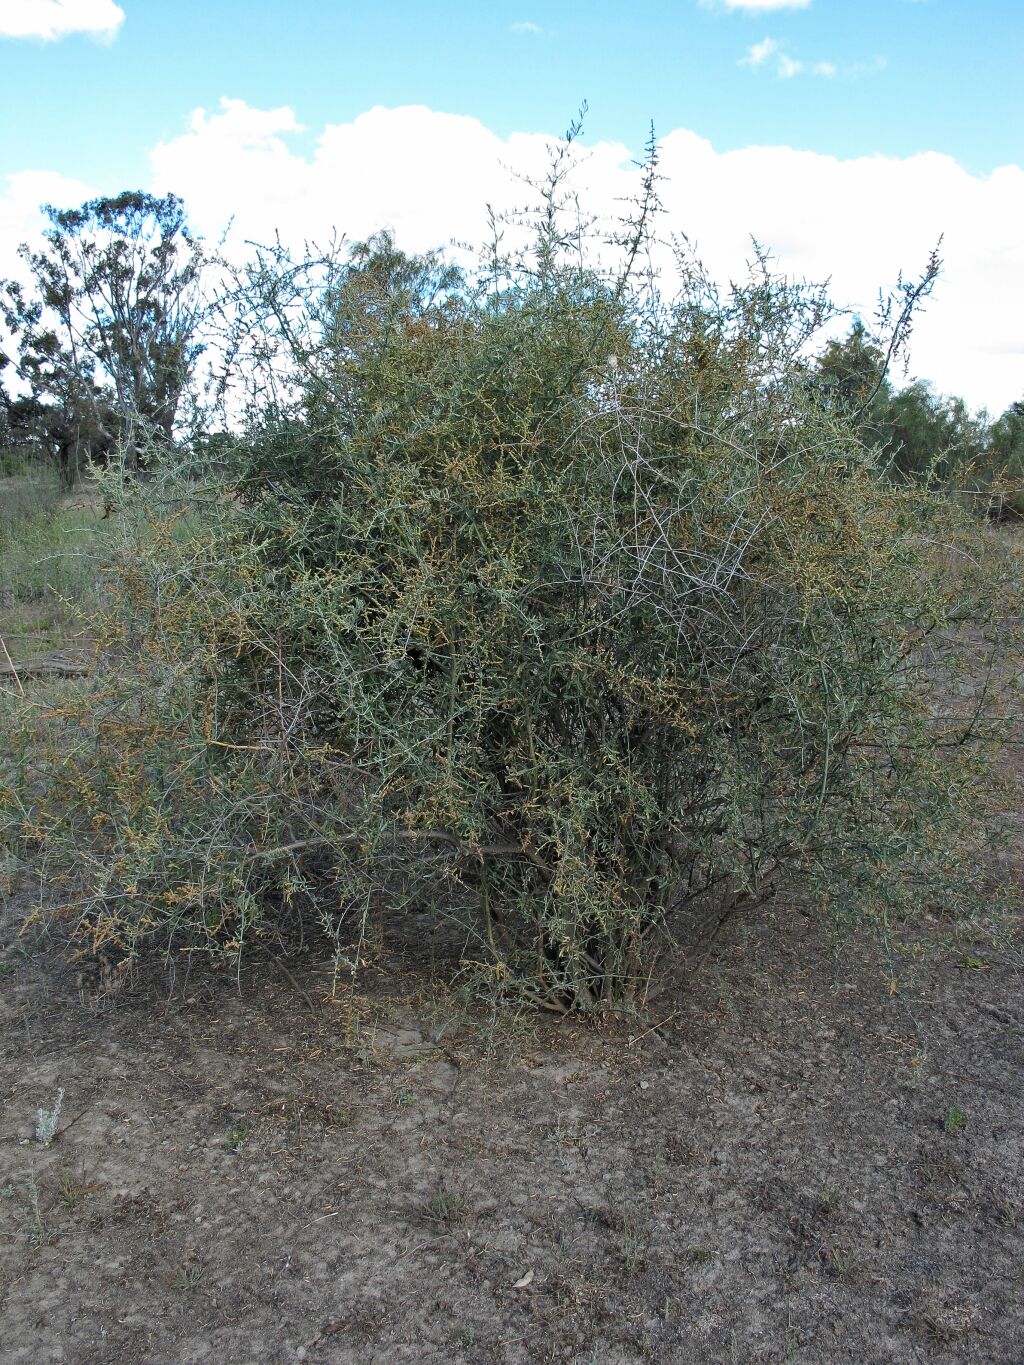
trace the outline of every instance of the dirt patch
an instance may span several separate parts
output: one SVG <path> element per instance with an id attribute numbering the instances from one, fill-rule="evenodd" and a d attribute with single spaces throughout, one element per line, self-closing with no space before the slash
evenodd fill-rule
<path id="1" fill-rule="evenodd" d="M 390 940 L 352 998 L 330 1002 L 315 951 L 279 967 L 253 961 L 239 981 L 199 970 L 186 981 L 140 981 L 109 996 L 18 940 L 11 906 L 0 967 L 0 1082 L 4 1099 L 0 1138 L 0 1327 L 5 1362 L 524 1362 L 1024 1360 L 1021 957 L 1011 943 L 968 939 L 935 922 L 893 956 L 862 940 L 841 953 L 817 916 L 794 906 L 729 924 L 698 975 L 663 990 L 640 1039 L 636 1022 L 589 1025 L 469 1008 L 426 978 L 415 948 Z M 64 1089 L 56 1137 L 47 1147 L 34 1134 Z"/>

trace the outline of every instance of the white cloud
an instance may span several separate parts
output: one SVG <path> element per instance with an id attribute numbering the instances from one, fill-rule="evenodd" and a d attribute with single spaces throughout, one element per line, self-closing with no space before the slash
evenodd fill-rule
<path id="1" fill-rule="evenodd" d="M 933 297 L 916 325 L 911 356 L 913 373 L 933 381 L 940 391 L 964 395 L 971 404 L 999 411 L 1024 393 L 1024 367 L 1018 351 L 1024 343 L 1024 244 L 1018 226 L 1024 215 L 1024 168 L 1011 164 L 984 176 L 973 176 L 950 157 L 931 151 L 903 158 L 877 156 L 843 159 L 782 147 L 750 147 L 721 154 L 693 132 L 679 130 L 663 139 L 660 168 L 666 177 L 663 196 L 670 216 L 695 242 L 712 272 L 720 279 L 734 278 L 754 236 L 774 253 L 786 274 L 818 281 L 830 278 L 835 300 L 872 317 L 880 286 L 890 286 L 901 269 L 910 277 L 923 269 L 929 251 L 943 232 L 944 270 Z"/>
<path id="2" fill-rule="evenodd" d="M 856 77 L 875 74 L 886 68 L 888 64 L 888 58 L 883 55 L 877 55 L 867 60 L 854 63 L 850 68 L 850 74 Z"/>
<path id="3" fill-rule="evenodd" d="M 540 35 L 545 31 L 538 25 L 529 21 L 522 21 L 511 24 L 509 27 L 509 32 L 535 35 Z"/>
<path id="4" fill-rule="evenodd" d="M 125 12 L 112 0 L 3 0 L 0 4 L 0 37 L 17 38 L 33 38 L 51 41 L 76 33 L 87 34 L 102 41 L 112 41 L 125 17 Z"/>
<path id="5" fill-rule="evenodd" d="M 288 240 L 326 239 L 334 229 L 360 240 L 383 226 L 392 228 L 406 247 L 422 251 L 451 241 L 482 241 L 486 232 L 488 202 L 502 209 L 523 202 L 529 191 L 511 173 L 539 177 L 546 168 L 552 136 L 515 133 L 503 140 L 474 118 L 434 112 L 422 106 L 370 109 L 350 123 L 325 126 L 309 159 L 291 152 L 285 137 L 300 128 L 291 109 L 257 110 L 238 100 L 222 99 L 218 113 L 195 112 L 187 134 L 155 148 L 151 155 L 155 189 L 183 194 L 200 229 L 215 235 L 234 214 L 238 229 L 232 236 L 269 239 L 277 229 Z M 587 170 L 601 185 L 613 182 L 618 168 L 630 166 L 631 151 L 622 144 L 603 143 L 588 148 Z M 626 188 L 629 176 L 623 170 L 621 184 Z"/>
<path id="6" fill-rule="evenodd" d="M 37 239 L 47 224 L 40 206 L 51 204 L 61 208 L 78 206 L 93 195 L 93 189 L 83 182 L 54 173 L 27 171 L 6 177 L 8 190 L 0 195 L 0 278 L 21 275 L 17 258 L 17 248 L 23 242 Z"/>
<path id="7" fill-rule="evenodd" d="M 899 270 L 916 275 L 942 232 L 945 270 L 914 334 L 912 372 L 995 412 L 1024 395 L 1024 183 L 1024 168 L 1012 165 L 978 177 L 936 151 L 903 158 L 876 156 L 842 159 L 782 146 L 752 146 L 724 153 L 694 132 L 679 128 L 661 139 L 662 196 L 667 212 L 663 233 L 686 233 L 720 282 L 741 274 L 753 236 L 775 255 L 780 270 L 791 276 L 830 282 L 836 301 L 872 315 L 879 287 L 892 285 Z M 416 107 L 374 108 L 350 122 L 323 127 L 308 155 L 289 144 L 301 126 L 291 108 L 264 110 L 226 99 L 215 112 L 197 111 L 184 134 L 153 149 L 151 190 L 183 194 L 197 228 L 214 237 L 235 217 L 232 241 L 239 251 L 245 239 L 326 240 L 333 228 L 357 240 L 387 225 L 410 251 L 442 246 L 452 239 L 481 242 L 486 236 L 488 202 L 499 211 L 523 205 L 530 195 L 519 176 L 543 173 L 551 137 L 521 134 L 500 138 L 477 120 Z M 39 201 L 81 202 L 91 191 L 77 182 L 26 173 L 12 178 L 9 195 L 0 195 L 0 275 L 9 274 L 14 242 L 30 232 Z M 612 217 L 637 183 L 631 150 L 618 142 L 590 145 L 574 177 L 588 207 Z"/>
<path id="8" fill-rule="evenodd" d="M 810 65 L 784 52 L 777 41 L 770 36 L 750 46 L 743 57 L 736 63 L 741 66 L 748 66 L 755 70 L 770 64 L 779 79 L 790 79 L 806 71 L 818 77 L 833 78 L 838 75 L 838 68 L 832 61 L 820 60 Z M 850 68 L 850 75 L 859 75 L 878 68 L 873 65 Z"/>
<path id="9" fill-rule="evenodd" d="M 810 5 L 811 0 L 700 0 L 705 7 L 712 8 L 721 7 L 731 11 L 739 11 L 751 13 L 759 13 L 789 9 L 804 9 Z"/>
<path id="10" fill-rule="evenodd" d="M 201 214 L 203 204 L 238 204 L 243 213 L 257 196 L 267 216 L 283 227 L 301 212 L 309 176 L 304 161 L 293 155 L 283 137 L 305 131 L 290 108 L 259 110 L 235 99 L 221 98 L 219 112 L 211 115 L 199 107 L 190 118 L 189 131 L 173 141 L 168 150 L 158 144 L 151 157 L 158 180 L 187 181 L 191 188 L 189 196 Z"/>
<path id="11" fill-rule="evenodd" d="M 779 52 L 777 59 L 777 73 L 780 79 L 789 79 L 800 73 L 804 68 L 802 61 L 790 57 L 786 54 Z"/>
<path id="12" fill-rule="evenodd" d="M 754 68 L 760 67 L 771 57 L 778 52 L 778 45 L 775 39 L 768 37 L 760 42 L 752 45 L 748 48 L 745 56 L 739 60 L 739 65 L 748 65 Z"/>

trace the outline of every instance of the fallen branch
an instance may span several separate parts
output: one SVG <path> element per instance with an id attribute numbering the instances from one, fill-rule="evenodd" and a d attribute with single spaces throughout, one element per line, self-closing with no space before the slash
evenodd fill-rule
<path id="1" fill-rule="evenodd" d="M 44 674 L 59 676 L 78 676 L 88 674 L 89 664 L 52 660 L 43 660 L 23 662 L 16 668 L 4 645 L 4 653 L 7 657 L 7 664 L 0 664 L 0 676 L 13 676 L 18 683 L 20 691 L 24 691 L 21 681 L 21 676 L 34 676 Z"/>

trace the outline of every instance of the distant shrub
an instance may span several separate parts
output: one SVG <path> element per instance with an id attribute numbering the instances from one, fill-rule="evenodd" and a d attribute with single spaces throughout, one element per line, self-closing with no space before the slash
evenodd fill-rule
<path id="1" fill-rule="evenodd" d="M 858 319 L 844 339 L 829 341 L 816 358 L 814 372 L 820 401 L 847 419 L 867 448 L 873 449 L 877 466 L 884 476 L 897 483 L 958 494 L 964 506 L 993 520 L 1018 518 L 1024 510 L 1024 403 L 1014 403 L 991 424 L 983 411 L 972 415 L 963 399 L 937 394 L 928 383 L 917 379 L 896 390 L 886 377 L 890 358 Z M 941 266 L 934 254 L 920 283 L 899 285 L 904 301 L 903 332 L 894 336 L 893 352 L 904 348 L 914 307 L 928 294 Z"/>
<path id="2" fill-rule="evenodd" d="M 0 479 L 6 479 L 25 474 L 28 470 L 28 461 L 21 453 L 9 450 L 0 450 Z"/>
<path id="3" fill-rule="evenodd" d="M 103 672 L 33 738 L 54 756 L 42 794 L 22 800 L 21 829 L 41 847 L 80 937 L 135 953 L 147 940 L 237 953 L 292 912 L 316 917 L 352 966 L 376 910 L 429 899 L 466 924 L 477 971 L 556 1009 L 631 998 L 685 915 L 759 902 L 783 878 L 864 919 L 958 895 L 955 868 L 977 800 L 982 716 L 944 717 L 949 672 L 986 654 L 959 626 L 991 611 L 1004 582 L 960 552 L 971 527 L 947 501 L 883 481 L 848 421 L 819 402 L 803 356 L 829 309 L 823 295 L 774 278 L 764 260 L 725 298 L 683 257 L 679 293 L 663 300 L 647 276 L 603 276 L 560 224 L 556 173 L 532 251 L 465 276 L 434 257 L 408 258 L 382 237 L 328 263 L 264 253 L 241 293 L 259 400 L 244 441 L 224 444 L 225 482 L 198 486 L 185 465 L 166 467 L 124 501 L 122 547 L 108 569 Z M 652 180 L 647 199 L 620 244 L 634 262 L 643 254 Z"/>

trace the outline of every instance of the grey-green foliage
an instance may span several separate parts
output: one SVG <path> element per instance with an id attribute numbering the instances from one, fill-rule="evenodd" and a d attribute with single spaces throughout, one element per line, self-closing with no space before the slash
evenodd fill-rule
<path id="1" fill-rule="evenodd" d="M 80 931 L 135 947 L 162 931 L 240 946 L 300 899 L 341 943 L 379 909 L 425 899 L 464 920 L 475 943 L 466 954 L 491 978 L 559 1009 L 624 998 L 642 987 L 656 952 L 688 914 L 756 902 L 783 878 L 864 916 L 888 914 L 903 894 L 952 896 L 958 820 L 976 801 L 971 724 L 937 717 L 960 622 L 972 617 L 994 582 L 955 550 L 966 530 L 946 502 L 883 480 L 849 419 L 821 401 L 803 356 L 830 309 L 824 294 L 778 280 L 763 259 L 724 297 L 690 258 L 679 256 L 680 288 L 664 298 L 641 272 L 653 187 L 619 240 L 634 273 L 601 274 L 560 219 L 554 176 L 532 250 L 463 274 L 436 258 L 408 258 L 382 237 L 326 264 L 265 252 L 234 303 L 255 359 L 253 391 L 259 394 L 226 491 L 208 514 L 172 470 L 135 497 L 175 511 L 177 531 L 130 544 L 112 581 L 111 638 L 133 645 L 133 668 L 105 687 L 102 715 L 46 815 L 49 846 L 87 845 L 68 875 L 79 880 Z"/>
<path id="2" fill-rule="evenodd" d="M 53 1108 L 49 1110 L 41 1107 L 37 1111 L 35 1130 L 35 1139 L 44 1146 L 49 1146 L 57 1133 L 65 1094 L 64 1087 L 59 1087 Z"/>

